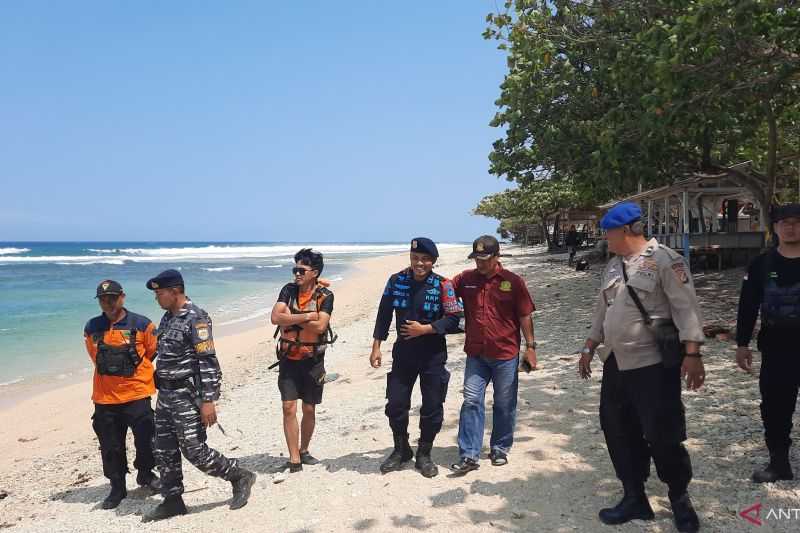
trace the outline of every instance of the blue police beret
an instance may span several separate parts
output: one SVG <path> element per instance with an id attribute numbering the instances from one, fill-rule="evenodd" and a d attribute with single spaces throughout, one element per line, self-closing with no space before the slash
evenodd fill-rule
<path id="1" fill-rule="evenodd" d="M 642 215 L 641 209 L 638 204 L 630 202 L 622 202 L 612 207 L 601 220 L 600 225 L 602 229 L 607 230 L 618 228 L 632 223 L 641 219 Z"/>
<path id="2" fill-rule="evenodd" d="M 436 245 L 431 239 L 423 237 L 417 237 L 411 241 L 411 252 L 415 252 L 428 254 L 437 259 L 439 256 L 438 250 Z"/>
<path id="3" fill-rule="evenodd" d="M 155 290 L 161 288 L 167 288 L 185 285 L 181 274 L 176 270 L 170 269 L 162 272 L 155 277 L 150 279 L 146 284 L 146 287 L 151 290 Z"/>

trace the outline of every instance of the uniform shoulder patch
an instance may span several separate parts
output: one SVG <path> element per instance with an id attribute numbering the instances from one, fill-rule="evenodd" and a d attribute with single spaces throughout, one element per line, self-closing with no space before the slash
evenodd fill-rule
<path id="1" fill-rule="evenodd" d="M 207 340 L 202 342 L 195 344 L 195 351 L 198 353 L 205 353 L 209 352 L 214 351 L 214 345 L 213 340 Z"/>
<path id="2" fill-rule="evenodd" d="M 684 284 L 688 283 L 689 277 L 686 267 L 685 262 L 681 259 L 676 261 L 671 264 L 671 268 L 674 274 L 678 281 Z"/>
<path id="3" fill-rule="evenodd" d="M 499 290 L 505 292 L 511 292 L 512 290 L 512 283 L 507 280 L 503 280 L 499 285 Z"/>

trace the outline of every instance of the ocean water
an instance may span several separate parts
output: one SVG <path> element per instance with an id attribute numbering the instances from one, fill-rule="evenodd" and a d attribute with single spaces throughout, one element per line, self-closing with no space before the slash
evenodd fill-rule
<path id="1" fill-rule="evenodd" d="M 187 294 L 210 314 L 217 332 L 247 321 L 265 320 L 280 288 L 292 279 L 293 254 L 301 247 L 312 246 L 325 255 L 324 277 L 336 282 L 346 278 L 350 269 L 362 258 L 408 250 L 408 243 L 341 243 L 337 244 L 172 242 L 168 243 L 104 242 L 22 242 L 0 243 L 0 395 L 12 385 L 29 382 L 56 381 L 91 369 L 83 344 L 83 327 L 88 319 L 99 314 L 100 310 L 94 297 L 97 283 L 108 278 L 121 282 L 126 293 L 126 308 L 149 317 L 157 325 L 162 313 L 144 282 L 167 268 L 178 268 L 184 276 Z"/>

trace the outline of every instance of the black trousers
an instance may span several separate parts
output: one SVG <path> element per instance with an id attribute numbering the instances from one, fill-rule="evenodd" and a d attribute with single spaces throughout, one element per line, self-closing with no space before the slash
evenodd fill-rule
<path id="1" fill-rule="evenodd" d="M 684 407 L 681 398 L 681 386 L 680 367 L 665 368 L 661 363 L 637 369 L 625 371 L 619 371 L 615 357 L 613 353 L 605 362 L 601 388 L 600 419 L 609 453 L 618 478 L 625 484 L 640 484 L 646 481 L 650 473 L 650 457 L 654 461 L 659 478 L 668 485 L 670 496 L 680 496 L 685 492 L 692 478 L 692 467 L 688 452 L 682 443 L 686 440 L 686 428 Z"/>
<path id="2" fill-rule="evenodd" d="M 447 358 L 446 349 L 435 352 L 413 351 L 399 347 L 396 342 L 392 351 L 393 356 L 392 369 L 387 375 L 386 404 L 385 413 L 389 420 L 390 426 L 394 434 L 407 434 L 408 430 L 412 391 L 418 376 L 420 381 L 420 389 L 422 397 L 422 405 L 420 409 L 420 441 L 432 443 L 442 427 L 445 401 L 450 375 L 445 366 Z"/>
<path id="3" fill-rule="evenodd" d="M 136 452 L 134 467 L 140 471 L 151 471 L 155 465 L 153 453 L 153 445 L 155 428 L 154 421 L 154 413 L 151 407 L 151 401 L 149 397 L 122 404 L 95 404 L 95 409 L 92 426 L 99 440 L 104 474 L 108 479 L 118 479 L 124 477 L 128 470 L 126 447 L 126 439 L 128 427 L 133 431 Z"/>
<path id="4" fill-rule="evenodd" d="M 787 452 L 792 442 L 790 436 L 793 425 L 792 420 L 796 405 L 800 380 L 800 355 L 789 350 L 780 352 L 775 350 L 763 350 L 762 355 L 762 362 L 759 383 L 762 400 L 760 408 L 765 432 L 765 439 L 767 447 L 772 454 L 782 454 Z"/>

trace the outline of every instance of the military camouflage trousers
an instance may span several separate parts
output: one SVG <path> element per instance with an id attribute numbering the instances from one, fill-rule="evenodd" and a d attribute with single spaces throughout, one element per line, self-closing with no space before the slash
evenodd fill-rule
<path id="1" fill-rule="evenodd" d="M 154 453 L 162 484 L 161 492 L 164 497 L 180 495 L 184 492 L 181 454 L 197 468 L 207 474 L 229 480 L 231 472 L 237 469 L 236 459 L 229 459 L 206 444 L 206 431 L 202 424 L 199 409 L 195 402 L 193 393 L 188 389 L 178 390 L 159 390 L 155 413 L 155 436 Z"/>

